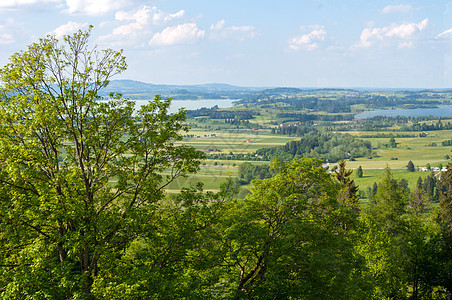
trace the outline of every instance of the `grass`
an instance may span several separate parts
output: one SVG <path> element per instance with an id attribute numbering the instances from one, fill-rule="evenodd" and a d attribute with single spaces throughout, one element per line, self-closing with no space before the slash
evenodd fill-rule
<path id="1" fill-rule="evenodd" d="M 384 169 L 363 169 L 363 177 L 361 178 L 356 177 L 356 173 L 351 176 L 359 187 L 360 191 L 366 192 L 369 187 L 372 187 L 374 182 L 380 182 L 381 178 L 384 173 Z M 408 181 L 409 187 L 412 191 L 415 189 L 417 181 L 419 177 L 426 178 L 431 172 L 410 172 L 405 169 L 391 169 L 391 173 L 392 173 L 395 179 L 399 180 L 403 178 Z"/>
<path id="2" fill-rule="evenodd" d="M 397 148 L 382 148 L 382 144 L 388 144 L 389 138 L 363 138 L 370 141 L 374 149 L 375 153 L 371 160 L 366 157 L 347 162 L 347 168 L 354 169 L 361 165 L 364 171 L 364 178 L 354 178 L 361 191 L 365 191 L 375 182 L 379 182 L 385 167 L 390 167 L 395 178 L 399 180 L 403 178 L 407 180 L 411 189 L 414 189 L 419 176 L 423 177 L 427 176 L 429 172 L 408 172 L 405 167 L 410 159 L 417 167 L 424 167 L 429 163 L 432 167 L 441 164 L 446 167 L 448 161 L 444 158 L 446 154 L 452 155 L 450 146 L 442 146 L 440 142 L 452 138 L 452 130 L 444 130 L 427 132 L 427 137 L 420 138 L 416 132 L 398 132 L 394 134 L 405 134 L 416 135 L 416 137 L 396 138 Z M 251 153 L 261 148 L 282 145 L 292 140 L 301 138 L 271 134 L 271 130 L 235 129 L 209 130 L 202 128 L 194 128 L 189 132 L 195 137 L 186 137 L 181 143 L 206 152 L 209 156 L 208 149 L 220 149 L 222 154 L 232 152 L 236 154 Z M 218 190 L 221 183 L 229 177 L 235 177 L 238 173 L 238 166 L 245 161 L 206 159 L 199 173 L 178 180 L 169 185 L 168 192 L 175 192 L 181 188 L 201 182 L 206 190 Z M 358 137 L 362 135 L 376 134 L 385 132 L 349 132 Z M 262 114 L 258 121 L 264 123 L 270 122 L 270 115 Z M 260 161 L 251 161 L 255 164 L 267 164 L 270 162 Z M 430 147 L 431 143 L 436 143 L 437 147 Z"/>

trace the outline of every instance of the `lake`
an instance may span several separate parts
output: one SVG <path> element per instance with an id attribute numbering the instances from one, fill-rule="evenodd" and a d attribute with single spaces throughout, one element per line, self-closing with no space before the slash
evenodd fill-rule
<path id="1" fill-rule="evenodd" d="M 173 113 L 177 112 L 180 108 L 184 108 L 187 110 L 195 110 L 203 107 L 210 108 L 216 105 L 220 108 L 227 108 L 232 107 L 234 102 L 238 100 L 224 99 L 202 99 L 200 100 L 172 100 L 170 108 L 170 112 Z M 145 104 L 148 103 L 148 100 L 135 100 L 136 104 L 136 109 Z"/>
<path id="2" fill-rule="evenodd" d="M 429 116 L 429 115 L 437 117 L 448 117 L 452 116 L 452 105 L 446 105 L 442 106 L 438 106 L 437 108 L 427 108 L 405 109 L 397 109 L 381 110 L 365 111 L 361 113 L 356 114 L 353 118 L 371 118 L 377 116 L 385 116 L 394 117 L 398 116 L 411 117 L 416 117 Z"/>

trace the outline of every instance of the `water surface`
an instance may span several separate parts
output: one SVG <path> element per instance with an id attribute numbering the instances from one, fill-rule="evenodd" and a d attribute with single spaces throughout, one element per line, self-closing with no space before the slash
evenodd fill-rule
<path id="1" fill-rule="evenodd" d="M 170 112 L 173 113 L 177 112 L 180 108 L 184 108 L 187 110 L 194 110 L 205 107 L 206 108 L 210 108 L 216 105 L 220 108 L 227 108 L 232 107 L 234 102 L 238 100 L 224 99 L 203 99 L 199 100 L 172 100 L 170 108 Z M 137 109 L 144 104 L 148 103 L 148 100 L 135 100 Z"/>

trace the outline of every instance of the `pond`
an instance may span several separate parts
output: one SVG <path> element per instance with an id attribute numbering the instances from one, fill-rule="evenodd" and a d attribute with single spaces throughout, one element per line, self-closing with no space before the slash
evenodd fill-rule
<path id="1" fill-rule="evenodd" d="M 452 105 L 442 105 L 444 106 L 439 106 L 435 108 L 427 108 L 405 109 L 397 109 L 381 110 L 365 111 L 357 114 L 353 117 L 357 119 L 364 118 L 371 118 L 377 116 L 385 116 L 394 117 L 398 116 L 411 117 L 418 117 L 429 116 L 429 115 L 437 117 L 452 117 Z"/>

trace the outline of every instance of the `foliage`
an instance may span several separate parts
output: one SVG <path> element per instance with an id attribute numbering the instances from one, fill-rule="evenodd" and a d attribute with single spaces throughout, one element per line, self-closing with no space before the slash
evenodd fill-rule
<path id="1" fill-rule="evenodd" d="M 195 110 L 190 110 L 186 113 L 188 118 L 194 118 L 202 116 L 206 116 L 212 119 L 222 119 L 243 120 L 247 120 L 252 119 L 255 115 L 259 115 L 259 113 L 254 112 L 250 110 L 228 111 L 230 110 L 219 110 L 217 105 L 211 108 L 202 108 Z"/>
<path id="2" fill-rule="evenodd" d="M 241 164 L 240 163 L 238 170 L 238 178 L 241 184 L 247 184 L 251 182 L 252 180 L 257 179 L 263 179 L 273 177 L 271 176 L 275 173 L 270 169 L 269 165 L 256 165 L 249 162 L 245 162 Z"/>
<path id="3" fill-rule="evenodd" d="M 283 146 L 268 148 L 263 148 L 256 151 L 258 155 L 269 158 L 290 159 L 298 157 L 303 157 L 322 158 L 331 162 L 335 162 L 341 159 L 353 157 L 361 157 L 371 155 L 371 146 L 370 142 L 355 138 L 349 134 L 337 134 L 319 131 L 314 131 L 304 135 L 302 139 L 289 142 Z"/>
<path id="4" fill-rule="evenodd" d="M 152 214 L 155 202 L 162 198 L 164 187 L 175 178 L 197 171 L 202 154 L 189 147 L 174 145 L 182 138 L 180 133 L 189 129 L 183 124 L 184 111 L 168 115 L 170 100 L 162 100 L 158 97 L 135 113 L 134 103 L 115 95 L 102 102 L 97 93 L 107 86 L 110 77 L 123 71 L 127 65 L 120 51 L 88 49 L 90 31 L 81 32 L 65 37 L 63 44 L 50 36 L 28 47 L 28 50 L 12 56 L 9 64 L 0 70 L 0 75 L 3 82 L 3 98 L 0 104 L 0 186 L 1 193 L 0 244 L 0 285 L 3 298 L 48 298 L 91 297 L 91 288 L 98 276 L 144 228 Z M 161 175 L 167 169 L 170 175 Z"/>
<path id="5" fill-rule="evenodd" d="M 397 144 L 394 137 L 392 136 L 389 140 L 389 147 L 392 148 L 396 148 L 397 146 Z"/>
<path id="6" fill-rule="evenodd" d="M 278 174 L 269 179 L 254 181 L 254 187 L 245 200 L 235 200 L 227 203 L 228 213 L 223 216 L 218 232 L 221 233 L 220 244 L 222 248 L 224 263 L 216 268 L 222 274 L 223 285 L 233 291 L 227 293 L 241 298 L 252 297 L 261 299 L 274 298 L 302 298 L 306 299 L 333 298 L 361 299 L 370 293 L 371 287 L 361 277 L 362 259 L 353 250 L 352 235 L 343 230 L 343 221 L 349 218 L 350 209 L 340 204 L 337 199 L 338 192 L 343 185 L 333 181 L 331 176 L 322 168 L 320 161 L 311 159 L 302 159 L 284 163 L 274 162 L 273 166 L 278 170 Z"/>
<path id="7" fill-rule="evenodd" d="M 363 170 L 361 166 L 359 166 L 356 171 L 356 174 L 358 178 L 362 178 L 363 176 Z"/>
<path id="8" fill-rule="evenodd" d="M 174 179 L 197 171 L 202 154 L 192 148 L 178 145 L 188 128 L 183 111 L 168 114 L 170 100 L 158 97 L 135 112 L 133 102 L 112 93 L 107 100 L 100 97 L 110 78 L 126 68 L 121 52 L 110 50 L 100 51 L 87 49 L 90 30 L 66 37 L 63 44 L 50 36 L 11 57 L 10 64 L 0 70 L 3 83 L 0 109 L 0 296 L 7 299 L 348 299 L 445 299 L 444 288 L 452 290 L 452 165 L 447 166 L 449 171 L 419 178 L 412 194 L 406 179 L 396 181 L 388 167 L 379 183 L 368 189 L 369 204 L 360 204 L 359 191 L 343 159 L 370 155 L 371 144 L 349 135 L 336 133 L 338 127 L 375 130 L 396 125 L 391 130 L 432 128 L 436 130 L 449 128 L 450 123 L 422 124 L 427 118 L 378 118 L 338 124 L 326 123 L 318 127 L 312 121 L 275 127 L 274 133 L 296 135 L 304 137 L 280 147 L 262 149 L 254 153 L 211 154 L 226 159 L 261 160 L 279 157 L 287 161 L 275 161 L 270 165 L 240 164 L 238 179 L 229 178 L 216 193 L 203 191 L 202 184 L 183 189 L 177 194 L 164 194 L 164 188 Z M 305 116 L 304 112 L 293 112 L 293 108 L 348 112 L 353 104 L 367 103 L 379 107 L 419 102 L 422 93 L 405 93 L 400 98 L 349 91 L 328 90 L 324 92 L 345 92 L 341 98 L 302 96 L 308 92 L 297 89 L 271 89 L 266 100 L 250 92 L 251 103 L 264 108 L 283 103 L 280 116 L 294 117 Z M 223 118 L 230 125 L 250 126 L 257 113 L 247 110 L 232 112 L 215 108 L 198 110 L 192 114 Z M 369 136 L 391 140 L 387 146 L 396 145 L 395 138 L 411 136 L 405 134 L 379 133 Z M 330 174 L 322 166 L 322 162 L 311 157 L 339 161 Z M 347 115 L 323 116 L 323 121 L 340 119 Z M 240 188 L 239 183 L 253 185 L 251 191 Z M 429 203 L 441 200 L 438 212 Z M 364 174 L 360 165 L 356 171 L 358 179 Z"/>
<path id="9" fill-rule="evenodd" d="M 362 243 L 359 248 L 362 254 L 366 256 L 366 260 L 370 273 L 375 280 L 376 288 L 373 296 L 378 299 L 395 298 L 406 298 L 409 293 L 412 299 L 432 299 L 435 291 L 440 284 L 439 279 L 440 268 L 439 261 L 438 233 L 432 223 L 422 217 L 415 208 L 408 206 L 409 200 L 408 190 L 404 188 L 402 184 L 394 179 L 388 167 L 373 198 L 373 202 L 361 217 L 361 221 L 364 226 L 361 233 Z"/>

